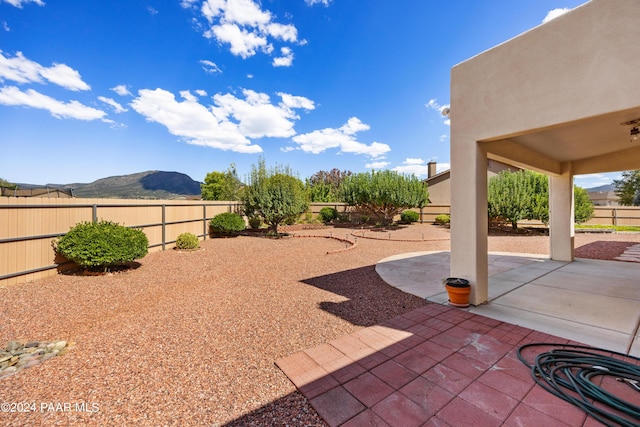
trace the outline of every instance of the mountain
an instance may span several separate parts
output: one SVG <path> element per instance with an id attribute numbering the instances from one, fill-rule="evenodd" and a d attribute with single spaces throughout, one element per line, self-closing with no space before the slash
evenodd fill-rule
<path id="1" fill-rule="evenodd" d="M 610 192 L 615 191 L 615 187 L 611 184 L 606 184 L 608 185 L 604 185 L 587 189 L 586 188 L 587 192 Z"/>
<path id="2" fill-rule="evenodd" d="M 46 187 L 72 192 L 75 197 L 88 198 L 113 198 L 136 199 L 182 199 L 199 197 L 201 192 L 200 183 L 191 179 L 188 175 L 177 172 L 153 171 L 147 171 L 127 175 L 107 177 L 90 183 L 56 184 L 47 184 Z M 18 184 L 21 189 L 37 187 L 31 185 L 23 184 Z"/>

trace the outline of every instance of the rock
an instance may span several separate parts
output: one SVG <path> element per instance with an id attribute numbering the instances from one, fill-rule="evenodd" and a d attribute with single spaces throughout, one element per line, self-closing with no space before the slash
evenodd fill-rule
<path id="1" fill-rule="evenodd" d="M 22 345 L 20 342 L 16 341 L 9 341 L 6 347 L 6 351 L 11 352 L 16 350 L 22 347 Z"/>

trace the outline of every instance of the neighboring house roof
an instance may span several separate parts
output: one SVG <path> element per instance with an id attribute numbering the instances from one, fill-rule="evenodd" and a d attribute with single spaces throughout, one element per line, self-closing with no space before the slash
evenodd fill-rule
<path id="1" fill-rule="evenodd" d="M 0 187 L 0 196 L 15 197 L 37 197 L 60 198 L 72 198 L 73 194 L 69 191 L 62 190 L 58 189 L 44 188 L 26 189 L 13 189 L 5 187 Z"/>

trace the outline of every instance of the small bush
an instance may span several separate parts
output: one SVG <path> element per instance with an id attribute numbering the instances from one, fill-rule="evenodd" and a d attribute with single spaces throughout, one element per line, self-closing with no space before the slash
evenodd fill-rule
<path id="1" fill-rule="evenodd" d="M 401 213 L 401 221 L 407 223 L 411 223 L 416 222 L 420 219 L 420 214 L 417 212 L 410 210 L 406 210 Z"/>
<path id="2" fill-rule="evenodd" d="M 210 222 L 210 227 L 211 231 L 215 233 L 228 234 L 233 234 L 241 231 L 245 229 L 245 222 L 242 216 L 238 214 L 234 213 L 222 213 L 215 216 Z"/>
<path id="3" fill-rule="evenodd" d="M 442 215 L 438 215 L 435 219 L 435 223 L 439 225 L 449 225 L 450 223 L 450 215 L 446 214 L 440 214 Z"/>
<path id="4" fill-rule="evenodd" d="M 102 269 L 106 271 L 115 266 L 144 257 L 148 252 L 148 238 L 141 229 L 131 229 L 113 222 L 103 220 L 98 222 L 84 222 L 76 224 L 70 231 L 59 239 L 56 244 L 57 252 L 82 267 L 88 269 Z"/>
<path id="5" fill-rule="evenodd" d="M 183 249 L 187 250 L 191 249 L 195 249 L 199 247 L 199 240 L 197 236 L 192 233 L 187 232 L 180 234 L 177 238 L 175 245 L 176 249 Z"/>
<path id="6" fill-rule="evenodd" d="M 338 218 L 338 213 L 336 209 L 331 207 L 323 207 L 319 212 L 319 214 L 321 218 L 324 223 L 328 223 Z"/>
<path id="7" fill-rule="evenodd" d="M 262 224 L 262 220 L 259 216 L 255 215 L 253 215 L 248 218 L 249 227 L 252 229 L 256 229 L 260 228 Z"/>

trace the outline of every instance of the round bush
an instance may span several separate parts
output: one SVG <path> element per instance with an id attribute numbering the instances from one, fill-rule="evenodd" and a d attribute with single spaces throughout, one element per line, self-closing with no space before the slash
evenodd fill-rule
<path id="1" fill-rule="evenodd" d="M 101 269 L 108 270 L 112 267 L 144 257 L 148 252 L 148 238 L 142 230 L 128 228 L 113 222 L 103 220 L 98 222 L 84 222 L 76 224 L 70 231 L 58 240 L 56 246 L 57 252 L 85 269 Z"/>
<path id="2" fill-rule="evenodd" d="M 259 216 L 255 215 L 253 215 L 248 218 L 249 226 L 252 229 L 256 229 L 260 228 L 262 224 L 262 220 Z"/>
<path id="3" fill-rule="evenodd" d="M 416 222 L 418 221 L 420 217 L 419 213 L 411 210 L 406 210 L 401 213 L 401 221 L 407 223 L 411 223 Z"/>
<path id="4" fill-rule="evenodd" d="M 450 215 L 446 214 L 440 214 L 442 215 L 438 215 L 435 219 L 435 223 L 441 225 L 448 225 L 450 222 Z"/>
<path id="5" fill-rule="evenodd" d="M 210 227 L 211 231 L 215 233 L 230 234 L 236 233 L 245 229 L 245 222 L 242 216 L 238 214 L 234 213 L 222 213 L 215 216 L 210 222 Z"/>
<path id="6" fill-rule="evenodd" d="M 323 207 L 319 212 L 320 217 L 321 217 L 323 222 L 327 223 L 332 221 L 338 218 L 338 213 L 336 209 L 331 207 Z"/>
<path id="7" fill-rule="evenodd" d="M 197 236 L 192 233 L 187 232 L 180 234 L 177 238 L 175 245 L 176 249 L 183 249 L 187 250 L 191 249 L 195 249 L 199 247 L 199 240 Z"/>

